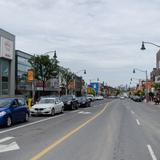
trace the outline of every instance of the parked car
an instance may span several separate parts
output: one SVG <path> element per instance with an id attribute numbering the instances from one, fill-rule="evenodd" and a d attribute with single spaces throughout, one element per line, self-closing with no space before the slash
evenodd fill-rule
<path id="1" fill-rule="evenodd" d="M 86 96 L 81 96 L 83 97 L 78 97 L 79 106 L 82 107 L 90 107 L 91 106 L 91 102 L 89 98 L 88 100 Z"/>
<path id="2" fill-rule="evenodd" d="M 3 125 L 9 127 L 13 124 L 18 122 L 29 121 L 30 112 L 25 101 L 21 97 L 20 99 L 16 98 L 0 98 L 0 125 Z"/>
<path id="3" fill-rule="evenodd" d="M 137 96 L 132 96 L 130 97 L 133 101 L 137 102 L 141 102 L 145 99 L 143 97 Z"/>
<path id="4" fill-rule="evenodd" d="M 41 98 L 39 102 L 38 102 L 33 106 L 32 107 L 30 110 L 32 116 L 41 115 L 49 115 L 53 116 L 57 113 L 63 113 L 64 109 L 64 105 L 62 101 L 59 101 L 61 100 L 57 97 L 49 97 L 47 98 Z"/>
<path id="5" fill-rule="evenodd" d="M 60 100 L 61 98 L 61 100 L 64 104 L 64 108 L 65 110 L 70 109 L 72 110 L 80 108 L 79 107 L 78 100 L 76 96 L 72 95 L 63 95 L 65 96 L 61 96 Z"/>
<path id="6" fill-rule="evenodd" d="M 102 96 L 97 96 L 96 95 L 95 100 L 103 100 L 105 98 Z"/>
<path id="7" fill-rule="evenodd" d="M 87 99 L 89 99 L 90 101 L 94 101 L 95 99 L 95 98 L 92 94 L 88 94 L 86 95 Z"/>

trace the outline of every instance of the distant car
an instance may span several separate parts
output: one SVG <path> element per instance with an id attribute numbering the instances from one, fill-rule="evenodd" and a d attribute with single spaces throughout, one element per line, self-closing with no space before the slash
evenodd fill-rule
<path id="1" fill-rule="evenodd" d="M 64 95 L 62 96 L 61 96 L 60 100 L 61 98 L 61 100 L 64 104 L 64 108 L 65 110 L 70 109 L 72 110 L 80 108 L 79 107 L 78 100 L 76 96 L 72 95 Z"/>
<path id="2" fill-rule="evenodd" d="M 102 96 L 96 96 L 95 99 L 98 100 L 103 100 L 105 98 Z"/>
<path id="3" fill-rule="evenodd" d="M 79 106 L 82 107 L 90 107 L 91 105 L 91 101 L 89 99 L 88 100 L 86 96 L 81 96 L 83 97 L 78 97 Z"/>
<path id="4" fill-rule="evenodd" d="M 25 104 L 25 100 L 16 98 L 0 98 L 0 125 L 3 125 L 9 127 L 13 124 L 18 122 L 29 121 L 30 112 L 28 108 L 26 102 Z"/>
<path id="5" fill-rule="evenodd" d="M 137 96 L 131 96 L 131 99 L 136 102 L 142 102 L 144 100 L 143 97 Z"/>
<path id="6" fill-rule="evenodd" d="M 89 99 L 90 101 L 94 101 L 95 99 L 95 98 L 92 94 L 88 94 L 86 95 L 87 99 Z"/>
<path id="7" fill-rule="evenodd" d="M 32 107 L 30 110 L 32 116 L 41 115 L 49 115 L 53 116 L 57 113 L 63 113 L 64 109 L 64 105 L 62 101 L 59 100 L 59 98 L 54 97 L 51 97 L 47 98 L 41 98 L 40 101 L 33 106 Z"/>
<path id="8" fill-rule="evenodd" d="M 120 96 L 120 99 L 125 99 L 125 97 L 124 96 Z"/>

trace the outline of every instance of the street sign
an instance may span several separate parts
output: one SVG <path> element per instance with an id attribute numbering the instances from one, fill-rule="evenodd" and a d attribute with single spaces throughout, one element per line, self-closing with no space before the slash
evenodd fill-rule
<path id="1" fill-rule="evenodd" d="M 28 81 L 33 81 L 33 74 L 34 74 L 32 69 L 29 69 L 27 75 Z"/>

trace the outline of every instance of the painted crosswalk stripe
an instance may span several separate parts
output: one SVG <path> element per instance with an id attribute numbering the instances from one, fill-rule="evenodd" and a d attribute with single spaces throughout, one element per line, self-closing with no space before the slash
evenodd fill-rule
<path id="1" fill-rule="evenodd" d="M 2 139 L 0 139 L 0 143 L 2 143 L 9 140 L 15 138 L 13 137 L 6 137 Z"/>

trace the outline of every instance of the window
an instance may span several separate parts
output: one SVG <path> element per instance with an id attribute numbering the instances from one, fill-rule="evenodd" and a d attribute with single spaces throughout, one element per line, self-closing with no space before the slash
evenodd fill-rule
<path id="1" fill-rule="evenodd" d="M 0 60 L 0 95 L 8 95 L 9 93 L 9 61 L 5 60 L 1 59 L 3 60 Z"/>

